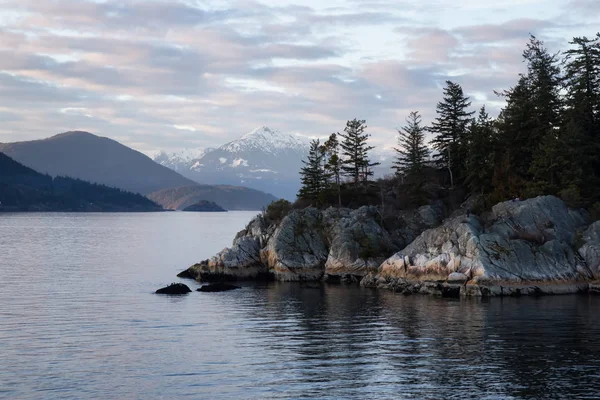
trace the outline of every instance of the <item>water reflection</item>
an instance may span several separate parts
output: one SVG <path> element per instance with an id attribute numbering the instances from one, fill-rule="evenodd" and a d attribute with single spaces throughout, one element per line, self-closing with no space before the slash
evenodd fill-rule
<path id="1" fill-rule="evenodd" d="M 234 232 L 243 227 L 251 215 L 235 214 L 208 216 L 173 213 L 158 215 L 50 215 L 4 216 L 0 225 L 0 397 L 21 398 L 134 398 L 181 397 L 221 399 L 238 398 L 334 399 L 343 398 L 386 399 L 406 398 L 423 399 L 535 399 L 598 398 L 599 371 L 600 298 L 582 296 L 494 299 L 488 301 L 410 296 L 349 286 L 275 283 L 264 285 L 245 284 L 241 290 L 223 293 L 192 293 L 181 297 L 155 296 L 152 291 L 176 279 L 175 274 L 185 266 L 229 244 Z"/>

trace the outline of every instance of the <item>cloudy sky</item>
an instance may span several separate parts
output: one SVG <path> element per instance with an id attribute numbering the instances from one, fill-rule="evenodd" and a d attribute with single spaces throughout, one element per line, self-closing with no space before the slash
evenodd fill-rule
<path id="1" fill-rule="evenodd" d="M 264 124 L 291 134 L 323 135 L 344 129 L 345 121 L 356 117 L 367 120 L 373 138 L 379 145 L 394 144 L 395 132 L 411 109 L 421 111 L 426 122 L 432 118 L 446 78 L 460 82 L 476 107 L 485 102 L 493 111 L 501 106 L 493 92 L 511 87 L 522 68 L 521 54 L 530 32 L 543 39 L 552 50 L 564 49 L 574 35 L 594 36 L 600 25 L 600 0 L 431 0 L 315 0 L 211 1 L 189 0 L 0 0 L 0 142 L 38 139 L 69 130 L 85 130 L 118 140 L 141 151 L 216 146 Z"/>

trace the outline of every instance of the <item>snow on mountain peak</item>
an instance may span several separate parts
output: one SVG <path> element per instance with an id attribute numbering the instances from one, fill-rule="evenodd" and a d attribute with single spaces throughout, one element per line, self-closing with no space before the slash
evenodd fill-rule
<path id="1" fill-rule="evenodd" d="M 266 126 L 262 126 L 244 135 L 240 138 L 224 145 L 220 149 L 230 152 L 236 153 L 247 150 L 259 149 L 266 152 L 274 153 L 283 150 L 287 150 L 304 151 L 307 146 L 306 142 L 296 135 L 284 134 L 277 130 L 272 129 Z"/>

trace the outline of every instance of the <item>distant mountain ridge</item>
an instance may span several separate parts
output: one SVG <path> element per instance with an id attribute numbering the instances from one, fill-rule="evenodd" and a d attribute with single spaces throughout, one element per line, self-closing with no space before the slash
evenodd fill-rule
<path id="1" fill-rule="evenodd" d="M 0 144 L 0 150 L 18 162 L 42 173 L 54 176 L 68 176 L 123 189 L 132 192 L 146 194 L 162 189 L 189 185 L 193 182 L 170 169 L 156 164 L 150 158 L 111 139 L 97 136 L 87 132 L 79 131 L 72 131 L 53 136 L 46 139 L 23 142 Z"/>
<path id="2" fill-rule="evenodd" d="M 129 148 L 111 139 L 97 136 L 84 131 L 73 131 L 57 135 L 47 139 L 23 142 L 0 144 L 0 150 L 24 165 L 42 173 L 54 176 L 68 176 L 125 190 L 146 195 L 163 190 L 197 186 L 196 193 L 204 193 L 208 198 L 198 198 L 196 202 L 200 200 L 214 201 L 230 210 L 260 210 L 276 198 L 272 195 L 243 187 L 215 186 L 199 185 L 193 181 L 164 166 L 158 164 L 144 154 Z M 164 202 L 159 204 L 169 208 Z M 170 200 L 175 201 L 171 195 Z"/>
<path id="3" fill-rule="evenodd" d="M 200 157 L 190 160 L 180 156 L 181 152 L 168 154 L 163 152 L 157 154 L 152 158 L 162 165 L 177 171 L 186 177 L 202 184 L 219 184 L 242 185 L 255 189 L 268 192 L 287 199 L 293 200 L 297 193 L 299 186 L 298 172 L 308 151 L 310 138 L 288 134 L 263 126 L 215 149 L 206 149 Z"/>
<path id="4" fill-rule="evenodd" d="M 162 151 L 152 154 L 152 158 L 158 163 L 174 170 L 196 182 L 206 184 L 226 184 L 241 185 L 268 192 L 289 200 L 294 200 L 300 187 L 300 177 L 299 172 L 303 165 L 302 160 L 306 159 L 311 139 L 305 136 L 286 134 L 266 126 L 262 126 L 242 136 L 215 149 L 194 149 L 168 153 Z M 376 149 L 371 156 L 373 161 L 381 162 L 381 165 L 374 168 L 375 176 L 379 178 L 394 172 L 391 168 L 395 152 L 391 149 Z M 200 157 L 194 158 L 194 153 Z"/>
<path id="5" fill-rule="evenodd" d="M 80 212 L 101 211 L 123 212 L 130 211 L 163 211 L 161 207 L 144 196 L 101 185 L 91 183 L 67 177 L 53 177 L 41 174 L 15 161 L 4 154 L 0 152 L 0 211 L 76 211 Z"/>

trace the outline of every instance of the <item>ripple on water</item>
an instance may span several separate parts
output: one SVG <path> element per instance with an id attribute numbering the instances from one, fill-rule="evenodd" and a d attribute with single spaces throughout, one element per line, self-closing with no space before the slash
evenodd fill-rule
<path id="1" fill-rule="evenodd" d="M 324 286 L 318 290 L 294 284 L 246 285 L 239 291 L 211 294 L 192 293 L 178 298 L 153 295 L 155 289 L 173 281 L 182 268 L 230 244 L 231 237 L 252 217 L 252 213 L 230 213 L 221 215 L 170 213 L 162 214 L 40 214 L 0 215 L 0 398 L 159 398 L 163 397 L 279 399 L 398 398 L 431 399 L 527 399 L 598 398 L 599 369 L 600 298 L 572 296 L 532 299 L 454 300 L 404 296 L 346 286 Z"/>

